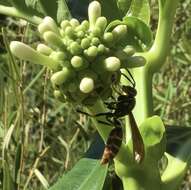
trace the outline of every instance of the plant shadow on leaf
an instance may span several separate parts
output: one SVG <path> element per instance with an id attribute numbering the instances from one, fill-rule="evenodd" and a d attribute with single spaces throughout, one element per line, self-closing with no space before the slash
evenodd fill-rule
<path id="1" fill-rule="evenodd" d="M 189 127 L 168 126 L 167 126 L 166 125 L 166 129 L 167 143 L 166 152 L 172 155 L 181 159 L 182 160 L 187 162 L 189 160 L 190 162 L 191 153 L 190 149 L 191 145 L 191 140 L 190 142 L 191 136 L 191 128 Z"/>

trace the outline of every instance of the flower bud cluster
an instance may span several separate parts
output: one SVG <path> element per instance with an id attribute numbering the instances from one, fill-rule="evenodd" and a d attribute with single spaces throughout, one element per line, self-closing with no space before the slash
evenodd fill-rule
<path id="1" fill-rule="evenodd" d="M 133 60 L 133 55 L 135 52 L 132 46 L 118 46 L 119 42 L 127 35 L 127 25 L 119 25 L 110 31 L 106 31 L 107 24 L 107 19 L 101 15 L 101 7 L 98 1 L 94 1 L 89 5 L 88 12 L 89 20 L 85 20 L 80 23 L 77 19 L 63 20 L 59 27 L 51 17 L 45 17 L 38 27 L 38 30 L 42 36 L 47 45 L 43 44 L 39 44 L 35 50 L 28 46 L 20 42 L 13 41 L 10 45 L 10 48 L 13 54 L 18 57 L 35 63 L 44 65 L 51 69 L 52 71 L 51 81 L 55 90 L 54 95 L 59 98 L 72 102 L 86 104 L 90 105 L 94 103 L 98 97 L 105 99 L 111 96 L 111 84 L 119 82 L 120 74 L 120 69 L 128 66 L 128 60 Z M 138 58 L 135 63 L 138 59 L 140 66 L 144 60 Z"/>

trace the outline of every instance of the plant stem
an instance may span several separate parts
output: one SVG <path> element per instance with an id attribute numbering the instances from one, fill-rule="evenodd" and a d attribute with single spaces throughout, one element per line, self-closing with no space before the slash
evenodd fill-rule
<path id="1" fill-rule="evenodd" d="M 124 178 L 122 179 L 124 190 L 140 190 L 140 186 L 135 178 L 131 177 L 133 178 L 128 177 L 130 178 Z"/>
<path id="2" fill-rule="evenodd" d="M 33 24 L 38 25 L 42 20 L 43 19 L 39 17 L 34 15 L 29 15 L 25 14 L 13 7 L 11 7 L 0 5 L 0 13 L 8 16 L 17 17 L 25 20 Z"/>
<path id="3" fill-rule="evenodd" d="M 162 0 L 159 0 L 159 19 L 158 26 L 154 42 L 150 50 L 146 53 L 145 58 L 147 59 L 148 63 L 146 66 L 146 67 L 150 67 L 149 70 L 151 70 L 152 73 L 157 72 L 158 72 L 160 68 L 164 65 L 165 61 L 166 58 L 169 52 L 170 41 L 170 37 L 172 32 L 174 17 L 179 0 L 170 0 L 166 1 Z"/>
<path id="4" fill-rule="evenodd" d="M 154 42 L 151 48 L 148 52 L 140 53 L 137 54 L 143 56 L 146 60 L 147 62 L 145 66 L 141 68 L 137 68 L 133 69 L 135 80 L 137 84 L 137 103 L 135 107 L 134 111 L 138 125 L 139 125 L 148 117 L 153 115 L 153 111 L 152 88 L 152 79 L 155 72 L 159 71 L 159 70 L 165 62 L 166 57 L 169 51 L 169 47 L 170 37 L 172 31 L 174 15 L 175 15 L 176 8 L 178 4 L 179 0 L 170 0 L 166 1 L 162 0 L 159 0 L 159 21 L 157 31 Z"/>

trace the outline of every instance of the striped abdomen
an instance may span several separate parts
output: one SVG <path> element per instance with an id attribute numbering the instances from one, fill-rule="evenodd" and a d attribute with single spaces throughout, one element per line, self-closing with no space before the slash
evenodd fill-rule
<path id="1" fill-rule="evenodd" d="M 120 127 L 115 127 L 110 133 L 108 138 L 106 144 L 102 157 L 101 162 L 101 164 L 105 164 L 107 163 L 115 157 L 119 151 L 120 147 L 122 143 L 122 139 L 123 135 L 122 128 Z"/>

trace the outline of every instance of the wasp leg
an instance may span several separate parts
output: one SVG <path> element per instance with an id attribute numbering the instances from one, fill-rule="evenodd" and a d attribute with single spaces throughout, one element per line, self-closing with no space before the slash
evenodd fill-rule
<path id="1" fill-rule="evenodd" d="M 82 111 L 78 109 L 76 109 L 76 112 L 86 115 L 92 117 L 94 117 L 94 115 L 89 114 L 89 113 Z"/>

